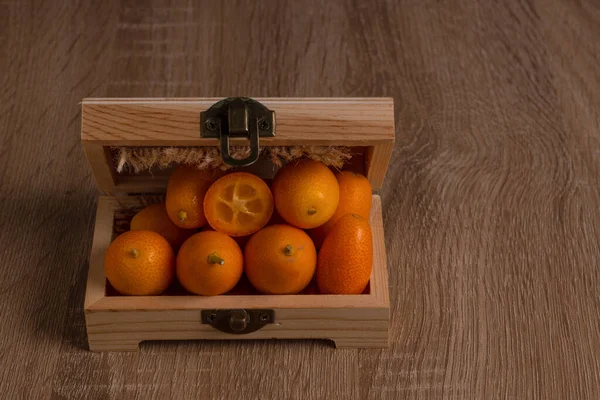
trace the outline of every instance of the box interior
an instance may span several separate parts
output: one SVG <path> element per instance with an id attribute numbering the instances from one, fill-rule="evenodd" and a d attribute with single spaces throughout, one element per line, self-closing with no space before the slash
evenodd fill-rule
<path id="1" fill-rule="evenodd" d="M 113 221 L 113 228 L 111 242 L 120 234 L 129 230 L 131 220 L 136 213 L 140 211 L 147 205 L 158 203 L 164 201 L 164 195 L 149 195 L 147 196 L 136 196 L 137 202 L 133 203 L 129 202 L 117 205 L 114 212 Z M 262 295 L 250 283 L 244 274 L 239 283 L 229 292 L 224 296 L 247 295 Z M 184 289 L 175 278 L 173 283 L 162 296 L 196 296 Z M 107 279 L 105 282 L 105 296 L 109 297 L 121 296 L 110 284 Z M 313 282 L 298 295 L 305 295 L 316 294 L 316 284 Z M 366 295 L 370 294 L 370 285 L 368 284 L 362 294 Z M 198 228 L 199 233 L 203 228 Z"/>

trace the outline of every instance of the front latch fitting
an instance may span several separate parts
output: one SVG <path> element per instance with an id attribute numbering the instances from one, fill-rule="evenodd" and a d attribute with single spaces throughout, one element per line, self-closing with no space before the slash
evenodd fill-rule
<path id="1" fill-rule="evenodd" d="M 270 110 L 259 102 L 250 98 L 238 97 L 224 99 L 216 103 L 207 110 L 200 113 L 200 136 L 204 138 L 220 138 L 220 149 L 223 160 L 226 164 L 236 167 L 249 166 L 258 160 L 260 149 L 258 140 L 262 137 L 275 137 L 275 112 Z M 250 155 L 243 159 L 237 159 L 232 157 L 229 150 L 229 138 L 247 138 L 250 142 Z"/>

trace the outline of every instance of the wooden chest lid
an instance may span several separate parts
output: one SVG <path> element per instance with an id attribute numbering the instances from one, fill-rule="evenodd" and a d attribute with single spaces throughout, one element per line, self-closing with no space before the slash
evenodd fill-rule
<path id="1" fill-rule="evenodd" d="M 166 152 L 173 151 L 215 151 L 219 154 L 220 139 L 201 137 L 201 131 L 206 131 L 204 118 L 207 110 L 223 99 L 216 98 L 88 98 L 82 101 L 81 140 L 96 182 L 100 190 L 107 193 L 137 193 L 160 192 L 165 190 L 169 170 L 158 168 L 139 172 L 123 171 L 119 162 L 119 152 L 151 151 L 149 158 L 159 149 Z M 392 98 L 256 98 L 255 100 L 274 113 L 273 129 L 275 137 L 260 137 L 260 148 L 265 149 L 281 148 L 302 151 L 322 151 L 321 147 L 347 148 L 353 156 L 351 162 L 368 177 L 374 190 L 378 191 L 382 186 L 394 143 L 394 110 Z M 248 139 L 233 137 L 230 141 L 230 146 L 248 146 Z"/>

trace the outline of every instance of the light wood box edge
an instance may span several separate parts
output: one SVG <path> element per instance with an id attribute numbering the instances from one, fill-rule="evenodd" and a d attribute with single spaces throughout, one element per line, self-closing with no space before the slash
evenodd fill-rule
<path id="1" fill-rule="evenodd" d="M 147 340 L 223 339 L 329 339 L 334 341 L 337 347 L 387 347 L 389 316 L 389 300 L 385 245 L 380 197 L 374 194 L 372 204 L 371 225 L 373 233 L 373 267 L 369 294 L 360 295 L 220 296 L 211 297 L 193 296 L 165 296 L 145 297 L 105 296 L 104 254 L 112 239 L 114 214 L 120 203 L 110 196 L 101 196 L 98 202 L 84 306 L 89 348 L 93 351 L 137 351 L 141 342 Z M 200 314 L 202 309 L 226 309 L 230 308 L 267 308 L 275 310 L 275 324 L 270 324 L 252 334 L 240 335 L 226 334 L 200 322 Z"/>

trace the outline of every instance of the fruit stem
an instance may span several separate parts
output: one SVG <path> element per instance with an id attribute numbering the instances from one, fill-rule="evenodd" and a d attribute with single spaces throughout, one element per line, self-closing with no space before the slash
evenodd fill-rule
<path id="1" fill-rule="evenodd" d="M 224 264 L 224 260 L 215 253 L 211 253 L 208 257 L 208 262 L 211 264 L 217 264 L 222 265 Z"/>
<path id="2" fill-rule="evenodd" d="M 317 210 L 316 209 L 311 207 L 311 208 L 308 209 L 308 215 L 312 215 L 316 214 Z"/>
<path id="3" fill-rule="evenodd" d="M 293 247 L 289 244 L 284 247 L 284 254 L 287 256 L 291 256 L 293 252 Z"/>
<path id="4" fill-rule="evenodd" d="M 131 252 L 133 258 L 137 258 L 139 255 L 139 251 L 137 249 L 133 249 Z"/>
<path id="5" fill-rule="evenodd" d="M 182 222 L 186 219 L 187 219 L 187 214 L 186 212 L 182 210 L 183 211 L 179 211 L 178 216 L 178 217 L 181 223 Z"/>

